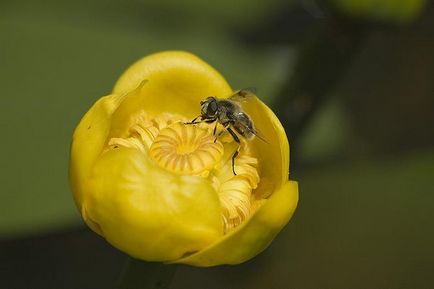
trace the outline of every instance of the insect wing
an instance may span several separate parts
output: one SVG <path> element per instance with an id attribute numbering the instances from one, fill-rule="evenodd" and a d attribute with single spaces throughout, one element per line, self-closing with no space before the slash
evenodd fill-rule
<path id="1" fill-rule="evenodd" d="M 270 143 L 265 139 L 263 135 L 259 130 L 255 128 L 254 131 L 250 130 L 254 135 L 264 142 L 268 144 Z"/>
<path id="2" fill-rule="evenodd" d="M 256 129 L 251 121 L 250 117 L 249 117 L 243 112 L 241 112 L 237 117 L 239 121 L 237 121 L 236 125 L 238 128 L 240 130 L 244 132 L 246 132 L 246 131 L 254 135 L 260 139 L 261 140 L 268 144 L 268 142 L 264 137 L 262 133 Z"/>
<path id="3" fill-rule="evenodd" d="M 251 99 L 254 97 L 256 97 L 255 90 L 252 88 L 246 88 L 234 92 L 229 98 L 230 100 L 241 103 L 249 101 L 249 99 Z"/>

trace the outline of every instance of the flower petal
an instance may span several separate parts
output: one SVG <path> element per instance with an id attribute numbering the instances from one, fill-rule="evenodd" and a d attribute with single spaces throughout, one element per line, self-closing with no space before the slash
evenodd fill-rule
<path id="1" fill-rule="evenodd" d="M 132 256 L 149 261 L 165 261 L 177 259 L 202 249 L 221 237 L 223 233 L 223 227 L 219 200 L 215 191 L 206 179 L 196 177 L 175 175 L 160 168 L 139 150 L 121 147 L 104 152 L 96 162 L 89 178 L 87 196 L 83 203 L 89 219 L 96 224 L 108 242 Z"/>
<path id="2" fill-rule="evenodd" d="M 257 153 L 259 162 L 261 165 L 261 181 L 258 190 L 262 190 L 265 183 L 274 185 L 274 189 L 267 186 L 267 190 L 276 190 L 288 180 L 289 174 L 289 143 L 284 129 L 279 120 L 269 107 L 262 102 L 259 98 L 255 97 L 243 104 L 243 107 L 252 119 L 256 127 L 261 134 L 265 141 L 264 141 L 257 137 L 252 141 Z"/>
<path id="3" fill-rule="evenodd" d="M 197 116 L 200 111 L 200 101 L 208 96 L 214 95 L 220 97 L 231 94 L 232 90 L 224 78 L 212 67 L 197 57 L 190 53 L 181 51 L 168 51 L 153 54 L 145 57 L 135 63 L 124 72 L 117 82 L 113 90 L 113 93 L 121 94 L 130 91 L 138 86 L 144 81 L 148 81 L 143 86 L 141 93 L 134 97 L 126 99 L 120 108 L 118 114 L 124 114 L 123 117 L 134 114 L 137 110 L 145 108 L 148 113 L 158 113 L 165 112 L 178 113 L 190 118 Z"/>
<path id="4" fill-rule="evenodd" d="M 125 95 L 111 95 L 100 98 L 83 117 L 74 132 L 71 147 L 69 175 L 71 188 L 74 193 L 74 199 L 80 211 L 83 197 L 86 180 L 96 159 L 100 154 L 106 142 L 110 129 L 112 115 L 124 98 Z"/>
<path id="5" fill-rule="evenodd" d="M 213 266 L 223 264 L 239 264 L 257 255 L 267 247 L 278 233 L 290 219 L 297 205 L 298 199 L 298 187 L 297 182 L 292 181 L 288 181 L 265 202 L 262 206 L 248 221 L 243 223 L 232 232 L 220 239 L 209 247 L 193 255 L 175 261 L 174 263 L 181 263 L 204 267 Z"/>

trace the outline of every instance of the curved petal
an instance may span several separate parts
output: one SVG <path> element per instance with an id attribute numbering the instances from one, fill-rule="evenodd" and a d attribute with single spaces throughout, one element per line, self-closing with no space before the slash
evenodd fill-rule
<path id="1" fill-rule="evenodd" d="M 209 247 L 193 255 L 175 261 L 174 263 L 181 263 L 205 267 L 223 264 L 239 264 L 257 255 L 267 247 L 278 233 L 290 219 L 297 205 L 298 199 L 298 187 L 297 182 L 289 181 L 276 191 L 267 201 L 251 218 L 236 229 L 230 234 L 225 236 Z"/>
<path id="2" fill-rule="evenodd" d="M 223 235 L 223 227 L 220 211 L 220 204 L 216 193 L 207 180 L 202 178 L 175 175 L 160 168 L 138 149 L 122 148 L 112 149 L 102 154 L 95 164 L 89 179 L 87 197 L 83 204 L 89 218 L 99 229 L 108 242 L 132 256 L 149 261 L 162 261 L 173 260 L 200 250 L 207 246 Z"/>
<path id="3" fill-rule="evenodd" d="M 276 190 L 288 180 L 289 174 L 289 143 L 284 129 L 279 120 L 269 107 L 262 102 L 259 98 L 255 97 L 250 101 L 246 102 L 243 106 L 254 122 L 255 126 L 261 134 L 265 141 L 258 138 L 253 139 L 253 146 L 255 147 L 259 162 L 261 165 L 261 181 L 258 190 L 262 190 L 261 185 L 267 184 L 267 190 Z M 274 188 L 269 186 L 269 184 L 273 184 Z"/>
<path id="4" fill-rule="evenodd" d="M 212 95 L 222 97 L 230 94 L 232 90 L 224 78 L 213 68 L 199 58 L 190 53 L 179 51 L 167 51 L 153 54 L 145 57 L 135 63 L 124 72 L 117 82 L 112 93 L 124 93 L 135 88 L 144 81 L 146 81 L 141 90 L 136 96 L 130 97 L 123 102 L 114 116 L 116 123 L 122 123 L 141 109 L 145 109 L 147 113 L 155 114 L 163 112 L 168 112 L 180 114 L 190 118 L 197 116 L 200 111 L 200 101 L 208 96 Z M 122 127 L 117 130 L 123 131 Z"/>
<path id="5" fill-rule="evenodd" d="M 112 115 L 124 98 L 124 95 L 114 95 L 116 94 L 103 97 L 97 101 L 81 120 L 74 132 L 71 145 L 70 159 L 69 176 L 70 184 L 74 195 L 74 199 L 80 211 L 86 180 L 90 172 L 95 161 L 100 154 L 108 136 L 112 120 Z"/>

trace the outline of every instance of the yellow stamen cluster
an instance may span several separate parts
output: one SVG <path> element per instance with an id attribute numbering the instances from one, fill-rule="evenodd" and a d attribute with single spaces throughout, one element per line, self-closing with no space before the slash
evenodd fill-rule
<path id="1" fill-rule="evenodd" d="M 198 175 L 203 174 L 206 176 L 209 172 L 221 158 L 223 154 L 223 145 L 218 141 L 214 142 L 215 138 L 209 134 L 207 130 L 190 125 L 186 125 L 180 122 L 169 126 L 161 130 L 150 147 L 150 155 L 160 166 L 171 172 L 183 175 Z"/>
<path id="2" fill-rule="evenodd" d="M 143 112 L 131 127 L 127 138 L 112 138 L 109 142 L 109 149 L 120 146 L 134 148 L 150 156 L 157 165 L 172 173 L 182 175 L 192 175 L 209 179 L 218 194 L 222 208 L 222 217 L 225 233 L 239 225 L 252 214 L 253 210 L 258 207 L 261 201 L 256 199 L 252 192 L 257 186 L 260 180 L 258 169 L 258 160 L 251 155 L 248 141 L 242 142 L 240 152 L 235 161 L 236 176 L 232 171 L 232 156 L 238 145 L 229 137 L 224 137 L 216 140 L 213 131 L 213 126 L 206 124 L 193 125 L 185 123 L 186 119 L 182 116 L 166 114 L 162 114 L 152 118 Z"/>

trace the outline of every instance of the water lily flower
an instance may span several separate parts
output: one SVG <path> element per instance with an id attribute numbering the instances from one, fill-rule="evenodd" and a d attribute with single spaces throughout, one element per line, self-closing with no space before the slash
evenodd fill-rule
<path id="1" fill-rule="evenodd" d="M 229 134 L 225 133 L 215 141 L 212 124 L 204 123 L 192 125 L 186 123 L 200 113 L 200 101 L 209 96 L 227 98 L 234 91 L 217 71 L 199 58 L 187 52 L 171 51 L 152 54 L 136 62 L 123 73 L 115 85 L 112 94 L 99 99 L 82 118 L 73 135 L 70 164 L 70 182 L 76 204 L 84 220 L 91 229 L 105 238 L 109 243 L 133 257 L 144 260 L 207 266 L 241 263 L 253 257 L 266 248 L 291 217 L 299 200 L 297 182 L 289 180 L 289 147 L 287 138 L 280 122 L 270 109 L 255 96 L 243 106 L 267 142 L 258 139 L 248 140 L 241 137 L 240 153 L 235 159 L 236 176 L 232 170 L 231 158 L 238 145 Z M 225 129 L 218 126 L 218 131 Z"/>

